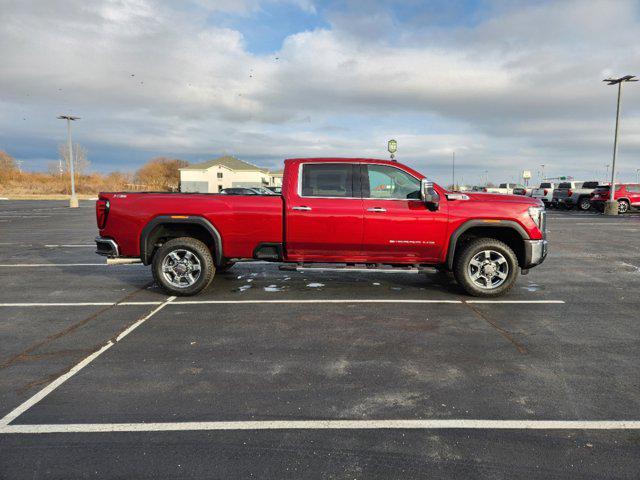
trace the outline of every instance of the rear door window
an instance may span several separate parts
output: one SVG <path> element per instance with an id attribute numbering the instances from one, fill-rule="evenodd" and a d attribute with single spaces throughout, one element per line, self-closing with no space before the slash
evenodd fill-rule
<path id="1" fill-rule="evenodd" d="M 308 197 L 340 197 L 349 198 L 354 197 L 354 183 L 355 177 L 353 164 L 332 163 L 314 164 L 309 163 L 302 166 L 301 192 L 301 196 Z"/>

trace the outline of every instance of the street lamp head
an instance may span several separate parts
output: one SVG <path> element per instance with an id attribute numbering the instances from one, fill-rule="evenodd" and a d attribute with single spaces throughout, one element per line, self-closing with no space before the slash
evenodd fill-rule
<path id="1" fill-rule="evenodd" d="M 636 79 L 634 75 L 628 75 L 618 78 L 612 78 L 604 79 L 603 82 L 607 82 L 608 85 L 615 85 L 624 82 L 635 82 L 639 80 L 637 79 Z"/>
<path id="2" fill-rule="evenodd" d="M 60 115 L 62 116 L 58 116 L 57 119 L 63 119 L 73 121 L 81 119 L 81 117 L 69 115 Z"/>

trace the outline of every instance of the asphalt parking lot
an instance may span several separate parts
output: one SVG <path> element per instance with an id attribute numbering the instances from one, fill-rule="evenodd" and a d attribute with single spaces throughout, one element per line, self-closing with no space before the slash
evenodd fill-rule
<path id="1" fill-rule="evenodd" d="M 95 221 L 92 202 L 81 202 L 81 209 L 69 210 L 63 202 L 2 201 L 0 213 L 0 478 L 363 478 L 638 478 L 640 459 L 640 213 L 611 218 L 592 213 L 549 211 L 550 255 L 544 264 L 521 278 L 511 293 L 495 301 L 479 301 L 463 295 L 446 274 L 281 272 L 277 265 L 257 262 L 239 264 L 217 278 L 204 294 L 186 299 L 167 297 L 153 285 L 149 269 L 140 265 L 108 266 L 94 252 Z"/>

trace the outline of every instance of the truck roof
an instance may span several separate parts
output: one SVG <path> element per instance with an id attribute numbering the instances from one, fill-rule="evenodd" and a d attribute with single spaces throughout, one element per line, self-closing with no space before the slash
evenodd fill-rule
<path id="1" fill-rule="evenodd" d="M 287 161 L 306 162 L 304 161 L 323 162 L 339 162 L 362 163 L 369 163 L 373 162 L 380 163 L 386 163 L 393 164 L 398 162 L 391 160 L 387 159 L 365 158 L 338 157 L 337 157 L 310 157 L 306 158 L 294 158 L 286 159 L 285 162 Z"/>

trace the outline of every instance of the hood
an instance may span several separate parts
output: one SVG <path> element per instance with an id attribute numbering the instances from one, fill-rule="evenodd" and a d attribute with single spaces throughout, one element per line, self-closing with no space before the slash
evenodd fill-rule
<path id="1" fill-rule="evenodd" d="M 491 203 L 501 202 L 504 203 L 514 203 L 533 206 L 539 206 L 544 205 L 542 201 L 538 199 L 522 195 L 515 195 L 499 194 L 480 192 L 464 192 L 465 195 L 469 196 L 471 201 L 475 201 Z"/>

